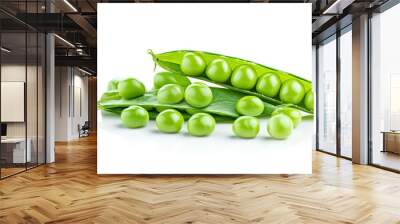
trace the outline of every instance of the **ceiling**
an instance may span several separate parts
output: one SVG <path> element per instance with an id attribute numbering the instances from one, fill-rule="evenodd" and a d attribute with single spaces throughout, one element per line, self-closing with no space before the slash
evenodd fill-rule
<path id="1" fill-rule="evenodd" d="M 0 20 L 3 32 L 15 33 L 13 34 L 8 34 L 3 38 L 9 38 L 14 48 L 19 49 L 18 46 L 24 46 L 24 42 L 21 38 L 22 35 L 16 33 L 23 31 L 27 28 L 41 32 L 54 32 L 59 36 L 55 39 L 56 49 L 56 64 L 86 67 L 89 70 L 96 72 L 97 42 L 96 44 L 97 32 L 97 3 L 105 3 L 166 2 L 183 2 L 181 1 L 157 0 L 152 1 L 146 0 L 82 0 L 47 0 L 48 3 L 46 8 L 46 0 L 0 0 Z M 313 42 L 318 41 L 325 36 L 329 34 L 329 29 L 339 20 L 378 6 L 388 0 L 253 0 L 251 1 L 234 1 L 238 2 L 299 3 L 312 3 Z M 216 1 L 199 0 L 194 2 L 216 2 Z M 234 2 L 220 0 L 219 2 Z"/>

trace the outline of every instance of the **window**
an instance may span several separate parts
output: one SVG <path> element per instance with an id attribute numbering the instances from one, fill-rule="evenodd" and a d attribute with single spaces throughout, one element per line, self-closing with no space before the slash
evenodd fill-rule
<path id="1" fill-rule="evenodd" d="M 336 80 L 336 36 L 333 36 L 324 43 L 320 44 L 318 50 L 318 91 L 318 112 L 317 116 L 318 122 L 318 149 L 324 151 L 331 153 L 336 153 Z"/>
<path id="2" fill-rule="evenodd" d="M 372 144 L 370 155 L 370 160 L 372 164 L 396 170 L 400 170 L 400 102 L 398 96 L 400 96 L 400 65 L 399 61 L 400 55 L 400 34 L 398 31 L 398 21 L 400 21 L 400 5 L 397 5 L 379 14 L 375 14 L 371 19 L 371 32 L 372 38 L 371 48 L 372 67 L 371 76 L 371 93 L 370 102 L 371 106 L 370 119 L 370 132 Z"/>

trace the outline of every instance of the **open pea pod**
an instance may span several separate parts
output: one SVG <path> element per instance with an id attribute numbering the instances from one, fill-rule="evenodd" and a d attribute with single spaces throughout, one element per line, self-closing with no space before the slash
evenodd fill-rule
<path id="1" fill-rule="evenodd" d="M 159 103 L 157 99 L 157 95 L 156 91 L 148 92 L 143 96 L 128 100 L 124 99 L 113 99 L 113 97 L 109 97 L 104 100 L 100 100 L 98 103 L 98 107 L 99 109 L 111 112 L 117 112 L 124 108 L 135 105 L 146 107 L 160 107 L 173 108 L 182 111 L 190 113 L 193 111 L 198 112 L 204 112 L 219 116 L 225 117 L 231 120 L 240 116 L 237 112 L 235 108 L 237 101 L 245 95 L 242 93 L 236 92 L 228 89 L 222 88 L 210 87 L 213 94 L 213 100 L 209 106 L 202 108 L 195 108 L 191 106 L 184 101 L 176 104 L 171 104 Z M 259 117 L 269 117 L 276 108 L 275 106 L 268 103 L 264 102 L 264 111 Z"/>
<path id="2" fill-rule="evenodd" d="M 294 79 L 300 82 L 303 86 L 306 93 L 312 90 L 312 85 L 311 81 L 305 79 L 290 73 L 279 70 L 263 65 L 250 61 L 238 58 L 203 51 L 183 50 L 172 51 L 158 54 L 156 54 L 149 50 L 149 54 L 151 54 L 155 63 L 164 69 L 168 71 L 177 73 L 182 75 L 186 75 L 180 70 L 180 64 L 184 55 L 189 52 L 194 52 L 202 56 L 202 57 L 206 62 L 208 64 L 213 60 L 217 58 L 221 58 L 227 61 L 232 69 L 240 65 L 249 65 L 253 67 L 256 71 L 258 76 L 259 77 L 267 73 L 273 73 L 279 76 L 282 82 L 290 79 Z M 232 86 L 229 82 L 223 83 L 219 83 L 209 79 L 205 74 L 198 76 L 191 76 L 189 77 L 202 80 L 216 84 L 235 91 L 240 92 L 246 95 L 253 95 L 258 97 L 265 101 L 270 103 L 274 105 L 280 105 L 285 104 L 277 97 L 269 97 L 259 93 L 255 91 L 255 89 L 250 90 L 246 90 L 242 89 Z M 307 109 L 302 102 L 296 105 L 291 105 L 291 107 L 302 110 L 303 111 L 311 114 L 314 112 Z"/>

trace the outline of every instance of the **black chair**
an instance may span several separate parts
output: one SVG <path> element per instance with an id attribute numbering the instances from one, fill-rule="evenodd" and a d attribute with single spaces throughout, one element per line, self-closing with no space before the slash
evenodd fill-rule
<path id="1" fill-rule="evenodd" d="M 82 126 L 78 125 L 79 134 L 79 138 L 84 137 L 85 137 L 89 136 L 89 132 L 90 126 L 89 121 L 85 121 L 85 122 Z"/>

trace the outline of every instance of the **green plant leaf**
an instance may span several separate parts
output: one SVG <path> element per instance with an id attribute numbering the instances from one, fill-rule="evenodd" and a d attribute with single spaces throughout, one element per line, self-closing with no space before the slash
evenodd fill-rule
<path id="1" fill-rule="evenodd" d="M 203 57 L 208 65 L 212 60 L 217 58 L 221 58 L 227 61 L 233 70 L 237 66 L 245 64 L 250 65 L 255 69 L 259 77 L 266 73 L 271 72 L 277 74 L 283 82 L 289 79 L 295 79 L 302 83 L 306 92 L 312 89 L 312 82 L 296 75 L 279 70 L 263 65 L 250 61 L 238 58 L 203 51 L 183 50 L 172 51 L 159 54 L 154 54 L 151 50 L 147 51 L 152 55 L 154 62 L 165 70 L 179 74 L 184 75 L 180 68 L 180 64 L 185 53 L 190 52 L 195 52 Z M 256 96 L 265 101 L 274 105 L 278 105 L 285 104 L 277 97 L 272 98 L 261 94 L 255 91 L 254 89 L 250 91 L 234 87 L 228 83 L 219 83 L 209 79 L 205 75 L 193 77 L 189 76 L 192 78 L 198 79 L 213 83 L 232 90 L 243 93 L 247 95 L 252 95 Z M 302 101 L 299 105 L 291 105 L 291 107 L 301 110 L 308 113 L 313 114 L 313 112 L 305 108 L 305 107 Z"/>

